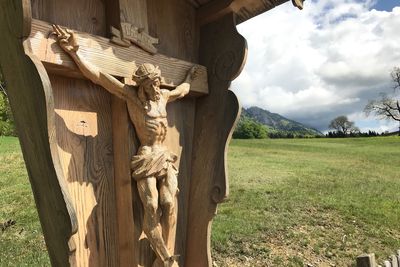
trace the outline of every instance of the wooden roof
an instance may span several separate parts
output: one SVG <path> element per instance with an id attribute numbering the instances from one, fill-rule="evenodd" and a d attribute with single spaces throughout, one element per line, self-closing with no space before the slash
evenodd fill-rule
<path id="1" fill-rule="evenodd" d="M 241 23 L 251 18 L 267 11 L 273 8 L 291 0 L 186 0 L 189 2 L 197 8 L 198 8 L 198 18 L 201 24 L 209 22 L 216 19 L 225 14 L 232 11 L 236 14 L 237 24 Z M 304 0 L 292 0 L 293 4 L 298 8 L 302 9 L 302 4 Z"/>

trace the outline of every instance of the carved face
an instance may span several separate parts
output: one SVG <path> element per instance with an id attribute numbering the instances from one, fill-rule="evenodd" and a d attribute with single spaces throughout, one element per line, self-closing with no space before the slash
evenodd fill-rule
<path id="1" fill-rule="evenodd" d="M 151 80 L 149 79 L 144 86 L 145 88 L 146 93 L 151 100 L 155 101 L 160 99 L 161 90 L 160 89 L 161 82 L 159 78 L 158 78 Z"/>

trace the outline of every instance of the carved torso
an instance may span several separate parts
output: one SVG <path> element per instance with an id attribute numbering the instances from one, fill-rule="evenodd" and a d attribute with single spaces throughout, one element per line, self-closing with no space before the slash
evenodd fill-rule
<path id="1" fill-rule="evenodd" d="M 160 94 L 160 98 L 157 100 L 152 100 L 148 101 L 146 108 L 139 100 L 136 93 L 131 91 L 126 101 L 130 118 L 134 126 L 141 145 L 142 146 L 147 146 L 162 145 L 166 137 L 167 131 L 167 111 L 166 113 L 167 98 L 163 92 Z"/>
<path id="2" fill-rule="evenodd" d="M 161 99 L 154 101 L 150 100 L 148 103 L 148 105 L 147 116 L 151 118 L 166 118 L 167 116 L 166 108 L 167 100 L 161 93 L 160 98 Z"/>

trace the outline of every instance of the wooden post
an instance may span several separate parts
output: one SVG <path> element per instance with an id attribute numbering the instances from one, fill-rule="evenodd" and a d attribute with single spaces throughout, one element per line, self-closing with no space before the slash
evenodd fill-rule
<path id="1" fill-rule="evenodd" d="M 399 265 L 398 260 L 396 255 L 392 255 L 391 258 L 391 263 L 392 267 L 399 267 Z"/>
<path id="2" fill-rule="evenodd" d="M 369 254 L 364 254 L 357 257 L 357 267 L 376 267 L 376 265 L 375 254 L 373 253 Z"/>
<path id="3" fill-rule="evenodd" d="M 396 254 L 397 257 L 399 267 L 400 265 L 400 250 L 397 250 L 397 256 Z"/>

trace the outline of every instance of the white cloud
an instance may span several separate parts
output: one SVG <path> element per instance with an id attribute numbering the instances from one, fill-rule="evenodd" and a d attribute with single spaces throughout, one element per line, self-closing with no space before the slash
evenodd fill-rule
<path id="1" fill-rule="evenodd" d="M 321 0 L 317 1 L 306 1 L 304 11 L 298 11 L 289 2 L 238 26 L 239 31 L 247 39 L 249 47 L 248 63 L 239 78 L 231 85 L 245 107 L 255 105 L 284 115 L 323 130 L 332 118 L 339 115 L 348 115 L 362 111 L 367 99 L 377 97 L 380 91 L 389 90 L 390 72 L 393 67 L 400 65 L 400 35 L 397 31 L 400 27 L 400 7 L 394 8 L 392 12 L 370 10 L 376 1 L 369 0 L 361 2 L 356 0 Z"/>

